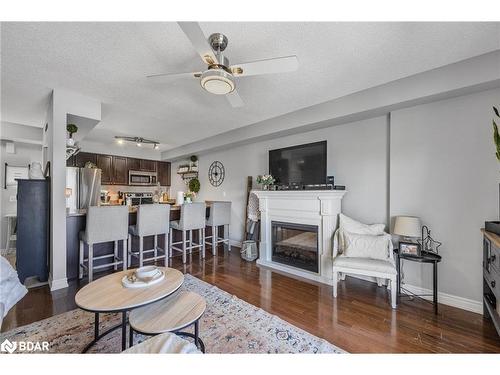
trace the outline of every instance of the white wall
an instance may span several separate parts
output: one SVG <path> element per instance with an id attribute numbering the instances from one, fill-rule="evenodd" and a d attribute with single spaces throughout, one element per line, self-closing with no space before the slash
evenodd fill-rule
<path id="1" fill-rule="evenodd" d="M 15 142 L 15 154 L 6 153 L 6 141 L 1 141 L 0 146 L 0 162 L 1 166 L 0 170 L 1 192 L 1 200 L 0 213 L 1 217 L 0 238 L 0 248 L 4 250 L 6 242 L 7 222 L 4 215 L 17 212 L 17 201 L 10 202 L 10 197 L 16 197 L 17 191 L 17 187 L 8 187 L 4 190 L 4 175 L 5 171 L 4 164 L 7 163 L 14 166 L 27 166 L 32 162 L 36 161 L 41 163 L 42 159 L 42 150 L 41 145 L 37 145 L 20 143 Z"/>
<path id="2" fill-rule="evenodd" d="M 346 185 L 348 192 L 343 199 L 343 212 L 366 222 L 386 222 L 387 214 L 387 145 L 388 137 L 386 116 L 342 125 L 272 140 L 260 142 L 200 156 L 199 161 L 201 189 L 198 199 L 217 200 L 229 200 L 233 202 L 230 238 L 235 241 L 241 241 L 243 233 L 245 206 L 246 180 L 249 175 L 255 177 L 268 172 L 268 153 L 270 149 L 285 147 L 298 144 L 327 140 L 328 148 L 328 158 L 327 169 L 328 175 L 335 175 L 335 184 Z M 225 167 L 226 177 L 221 187 L 213 187 L 208 180 L 208 168 L 215 159 L 221 161 Z M 172 182 L 171 193 L 175 197 L 177 191 L 187 189 L 176 171 L 179 164 L 184 164 L 184 160 L 172 164 Z"/>
<path id="3" fill-rule="evenodd" d="M 414 107 L 394 112 L 391 116 L 391 156 L 390 160 L 391 182 L 391 216 L 408 214 L 419 216 L 430 228 L 434 237 L 443 242 L 440 252 L 444 259 L 439 266 L 438 291 L 477 301 L 481 301 L 482 289 L 482 241 L 479 229 L 484 226 L 484 221 L 498 219 L 500 170 L 492 139 L 492 106 L 500 104 L 500 89 L 475 94 Z M 431 289 L 432 274 L 431 268 L 408 263 L 404 267 L 407 283 Z"/>

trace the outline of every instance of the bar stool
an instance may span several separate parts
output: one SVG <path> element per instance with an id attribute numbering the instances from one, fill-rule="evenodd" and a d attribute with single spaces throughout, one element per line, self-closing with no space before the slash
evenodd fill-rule
<path id="1" fill-rule="evenodd" d="M 186 251 L 188 248 L 191 254 L 193 248 L 200 248 L 202 257 L 205 258 L 205 245 L 204 238 L 205 234 L 206 206 L 204 202 L 196 202 L 194 203 L 186 203 L 181 205 L 180 220 L 170 222 L 170 229 L 169 249 L 170 257 L 173 257 L 173 250 L 182 252 L 183 256 L 183 263 L 186 263 Z M 182 241 L 173 243 L 173 230 L 177 230 L 182 232 Z M 192 231 L 197 229 L 199 232 L 199 239 L 198 243 L 193 242 Z M 182 243 L 182 248 L 178 248 L 172 245 L 177 245 Z M 189 239 L 187 239 L 187 232 L 189 232 Z"/>
<path id="2" fill-rule="evenodd" d="M 210 236 L 206 236 L 205 239 L 206 243 L 211 245 L 212 249 L 212 254 L 215 256 L 217 253 L 217 247 L 219 243 L 227 243 L 228 247 L 228 251 L 231 251 L 229 236 L 229 228 L 231 217 L 231 202 L 214 202 L 210 205 L 210 210 L 209 217 L 206 222 L 206 226 L 211 227 L 212 235 Z M 218 237 L 218 226 L 225 226 L 227 225 L 227 238 L 225 232 L 224 237 Z"/>
<path id="3" fill-rule="evenodd" d="M 131 256 L 138 257 L 139 261 L 139 267 L 142 267 L 144 261 L 155 261 L 164 258 L 166 268 L 168 265 L 168 256 L 167 237 L 169 232 L 170 214 L 170 205 L 166 204 L 147 204 L 145 205 L 139 205 L 137 211 L 137 224 L 129 227 L 128 256 L 128 265 L 131 266 Z M 144 236 L 154 236 L 154 249 L 144 250 Z M 132 252 L 132 236 L 139 237 L 139 251 Z M 163 248 L 158 247 L 158 235 L 165 234 L 164 244 Z M 154 253 L 153 257 L 143 258 L 146 253 Z M 163 255 L 158 255 L 158 251 L 163 252 Z"/>
<path id="4" fill-rule="evenodd" d="M 80 242 L 79 253 L 79 279 L 83 278 L 83 271 L 86 267 L 88 271 L 88 281 L 92 283 L 94 270 L 112 266 L 117 270 L 117 266 L 121 264 L 124 270 L 126 270 L 126 247 L 125 242 L 128 238 L 128 206 L 114 206 L 110 207 L 90 206 L 87 211 L 86 224 L 86 230 L 79 233 Z M 102 243 L 114 241 L 114 253 L 100 256 L 94 257 L 93 252 L 93 248 L 94 244 Z M 95 266 L 94 261 L 106 258 L 113 258 L 113 262 L 101 264 Z M 118 256 L 118 241 L 123 241 L 123 252 L 121 260 Z M 88 246 L 88 258 L 84 259 L 84 246 L 85 242 Z M 87 262 L 87 267 L 84 262 Z"/>

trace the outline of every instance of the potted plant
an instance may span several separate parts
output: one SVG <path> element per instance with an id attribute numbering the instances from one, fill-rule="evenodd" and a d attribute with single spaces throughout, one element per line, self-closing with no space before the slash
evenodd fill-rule
<path id="1" fill-rule="evenodd" d="M 258 175 L 256 179 L 257 183 L 262 185 L 263 186 L 263 190 L 268 190 L 270 185 L 274 184 L 275 180 L 273 176 L 269 175 Z"/>
<path id="2" fill-rule="evenodd" d="M 70 146 L 74 146 L 75 143 L 72 135 L 78 131 L 78 127 L 74 124 L 67 124 L 67 132 L 69 133 L 69 137 L 67 140 L 67 145 Z"/>
<path id="3" fill-rule="evenodd" d="M 189 191 L 187 192 L 186 192 L 184 196 L 185 196 L 185 202 L 188 203 L 192 203 L 192 202 L 196 195 L 194 192 L 190 191 Z"/>
<path id="4" fill-rule="evenodd" d="M 198 178 L 194 178 L 189 181 L 189 190 L 195 194 L 199 192 L 201 185 L 200 187 L 200 182 Z"/>

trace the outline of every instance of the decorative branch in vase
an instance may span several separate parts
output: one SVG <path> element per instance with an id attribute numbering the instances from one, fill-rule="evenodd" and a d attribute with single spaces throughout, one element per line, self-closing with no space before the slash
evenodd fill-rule
<path id="1" fill-rule="evenodd" d="M 275 180 L 273 176 L 271 175 L 258 175 L 256 179 L 256 181 L 257 183 L 262 185 L 264 191 L 265 190 L 269 190 L 269 186 L 274 184 Z"/>
<path id="2" fill-rule="evenodd" d="M 493 130 L 493 138 L 496 148 L 496 156 L 498 161 L 500 161 L 500 136 L 497 124 L 495 123 L 495 119 L 492 120 Z M 500 118 L 500 114 L 498 110 L 495 106 L 493 106 L 493 110 L 495 114 L 498 118 Z"/>

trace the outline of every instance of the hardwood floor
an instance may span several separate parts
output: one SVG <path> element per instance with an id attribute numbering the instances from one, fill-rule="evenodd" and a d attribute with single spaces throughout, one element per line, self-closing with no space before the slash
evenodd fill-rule
<path id="1" fill-rule="evenodd" d="M 273 314 L 352 353 L 500 353 L 500 340 L 491 322 L 480 315 L 444 305 L 439 305 L 439 316 L 434 315 L 430 304 L 422 301 L 402 301 L 397 310 L 390 309 L 388 290 L 368 282 L 348 277 L 339 284 L 338 299 L 333 299 L 331 286 L 292 278 L 241 260 L 237 247 L 231 253 L 214 257 L 208 254 L 204 262 L 200 260 L 198 254 L 194 253 L 190 264 L 182 265 L 179 257 L 175 258 L 172 266 L 184 272 L 189 273 Z M 12 309 L 3 321 L 2 332 L 76 308 L 73 298 L 76 292 L 84 283 L 70 282 L 70 288 L 50 293 L 48 286 L 30 290 L 27 296 Z"/>

